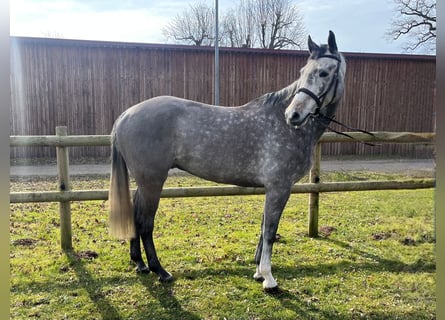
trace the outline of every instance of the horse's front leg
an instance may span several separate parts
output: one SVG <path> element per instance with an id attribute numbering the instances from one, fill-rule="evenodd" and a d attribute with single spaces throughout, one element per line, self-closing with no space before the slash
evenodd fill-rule
<path id="1" fill-rule="evenodd" d="M 278 287 L 278 285 L 272 274 L 271 259 L 273 244 L 275 240 L 280 218 L 290 194 L 290 187 L 283 187 L 279 188 L 275 187 L 266 189 L 266 195 L 265 204 L 262 222 L 260 242 L 259 241 L 255 258 L 257 265 L 257 269 L 254 278 L 258 280 L 263 278 L 263 287 L 265 291 L 270 292 L 268 291 L 274 292 Z"/>
<path id="2" fill-rule="evenodd" d="M 257 281 L 262 282 L 265 280 L 259 271 L 259 266 L 262 254 L 263 242 L 263 233 L 264 217 L 264 213 L 262 216 L 261 227 L 261 231 L 260 236 L 256 250 L 254 259 L 257 266 L 256 271 L 253 277 Z"/>

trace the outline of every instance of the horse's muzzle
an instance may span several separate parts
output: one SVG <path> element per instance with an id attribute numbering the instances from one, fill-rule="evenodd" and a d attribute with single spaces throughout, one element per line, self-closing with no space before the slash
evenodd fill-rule
<path id="1" fill-rule="evenodd" d="M 288 124 L 294 127 L 298 127 L 303 126 L 306 122 L 308 118 L 308 115 L 304 116 L 302 116 L 299 112 L 295 111 L 286 119 Z"/>

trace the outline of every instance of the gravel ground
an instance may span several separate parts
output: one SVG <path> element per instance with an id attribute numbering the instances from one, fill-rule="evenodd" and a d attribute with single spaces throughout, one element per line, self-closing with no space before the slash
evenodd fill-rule
<path id="1" fill-rule="evenodd" d="M 364 171 L 388 173 L 397 173 L 408 174 L 418 176 L 430 176 L 435 174 L 435 163 L 433 159 L 381 159 L 377 160 L 321 160 L 321 170 L 329 172 L 340 171 Z M 57 167 L 53 164 L 47 165 L 15 165 L 10 167 L 10 178 L 16 178 L 30 176 L 57 176 Z M 109 175 L 110 169 L 110 163 L 102 164 L 71 164 L 69 168 L 69 172 L 71 176 L 93 175 Z M 177 174 L 182 172 L 180 170 L 171 170 L 171 174 Z"/>

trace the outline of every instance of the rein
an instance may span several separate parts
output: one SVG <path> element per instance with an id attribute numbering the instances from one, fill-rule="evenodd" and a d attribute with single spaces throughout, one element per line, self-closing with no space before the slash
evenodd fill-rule
<path id="1" fill-rule="evenodd" d="M 328 117 L 319 113 L 316 115 L 311 115 L 312 119 L 317 120 L 329 130 L 340 135 L 345 136 L 353 140 L 355 140 L 363 144 L 370 146 L 376 146 L 376 144 L 371 143 L 359 140 L 348 134 L 343 132 L 338 131 L 330 127 L 329 124 L 331 121 L 343 127 L 353 131 L 358 131 L 364 133 L 373 137 L 375 136 L 374 134 L 368 131 L 357 128 L 351 127 L 340 122 L 336 120 L 335 121 L 333 117 Z M 322 120 L 327 120 L 327 122 L 326 123 Z"/>

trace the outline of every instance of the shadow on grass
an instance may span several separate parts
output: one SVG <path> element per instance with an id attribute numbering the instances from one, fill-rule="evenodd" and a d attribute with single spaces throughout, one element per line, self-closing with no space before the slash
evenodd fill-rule
<path id="1" fill-rule="evenodd" d="M 93 278 L 91 274 L 84 265 L 86 263 L 79 259 L 74 251 L 64 251 L 67 257 L 73 270 L 75 272 L 80 284 L 87 292 L 92 302 L 96 305 L 96 309 L 100 312 L 102 319 L 111 319 L 115 320 L 124 319 L 119 313 L 117 309 L 109 302 L 100 286 L 100 281 Z M 158 300 L 160 304 L 164 309 L 167 314 L 159 315 L 159 319 L 201 319 L 197 316 L 184 310 L 174 295 L 173 290 L 174 282 L 170 283 L 158 283 L 157 277 L 151 275 L 142 275 L 138 276 L 138 280 L 144 285 L 154 298 Z"/>
<path id="2" fill-rule="evenodd" d="M 347 243 L 329 238 L 319 238 L 315 241 L 325 241 L 370 261 L 352 261 L 348 260 L 332 263 L 322 263 L 315 265 L 307 265 L 299 267 L 285 266 L 279 264 L 273 265 L 273 271 L 279 282 L 283 283 L 283 288 L 288 286 L 286 279 L 304 277 L 317 277 L 322 269 L 324 275 L 329 274 L 335 275 L 352 268 L 359 270 L 367 270 L 372 272 L 417 273 L 423 272 L 434 273 L 436 269 L 435 261 L 419 260 L 412 264 L 407 264 L 397 260 L 386 259 L 365 250 L 352 247 Z M 70 263 L 70 266 L 77 276 L 80 286 L 86 291 L 103 319 L 123 319 L 118 310 L 108 298 L 104 292 L 102 279 L 97 279 L 86 266 L 89 262 L 83 261 L 74 251 L 66 251 L 65 253 Z M 136 276 L 133 281 L 140 282 L 150 294 L 162 307 L 162 314 L 159 314 L 159 319 L 200 319 L 197 315 L 184 309 L 181 303 L 175 295 L 175 283 L 160 283 L 154 274 Z M 312 303 L 310 294 L 296 290 L 289 291 L 285 289 L 281 289 L 276 295 L 269 295 L 277 300 L 283 308 L 290 310 L 301 316 L 301 319 L 333 319 L 343 316 L 361 317 L 359 309 L 356 315 L 337 314 L 335 310 L 330 309 L 320 303 Z M 178 279 L 186 279 L 191 281 L 202 278 L 209 277 L 224 279 L 228 277 L 238 277 L 242 279 L 251 278 L 255 267 L 255 263 L 252 261 L 240 263 L 232 262 L 222 263 L 217 266 L 210 266 L 191 270 L 175 271 L 174 276 Z M 386 319 L 396 315 L 394 310 L 387 309 L 387 313 L 381 310 L 366 313 L 366 317 L 370 319 Z M 431 314 L 417 310 L 411 310 L 403 315 L 405 319 L 431 319 Z M 118 286 L 120 279 L 115 277 L 106 279 L 106 284 Z M 234 286 L 241 286 L 237 289 L 245 289 L 243 284 L 234 282 Z M 137 312 L 141 317 L 145 311 L 141 309 Z M 49 288 L 41 286 L 39 290 L 43 291 Z M 18 288 L 18 290 L 29 290 L 28 285 L 27 288 Z M 261 284 L 258 284 L 258 291 L 262 290 Z"/>
<path id="3" fill-rule="evenodd" d="M 74 271 L 79 281 L 79 284 L 87 291 L 89 296 L 91 300 L 96 306 L 96 308 L 101 315 L 103 319 L 113 319 L 118 320 L 123 318 L 119 314 L 117 309 L 108 301 L 101 289 L 97 287 L 98 281 L 92 277 L 91 273 L 84 267 L 84 263 L 81 259 L 77 257 L 75 252 L 70 250 L 64 251 L 70 263 L 70 265 Z"/>
<path id="4" fill-rule="evenodd" d="M 227 279 L 227 277 L 243 279 L 248 275 L 252 283 L 257 283 L 258 289 L 262 294 L 267 295 L 279 301 L 283 308 L 290 310 L 299 315 L 299 319 L 316 319 L 319 310 L 308 305 L 299 295 L 299 293 L 292 293 L 286 290 L 280 289 L 274 293 L 263 293 L 262 284 L 254 280 L 252 276 L 252 269 L 246 266 L 238 265 L 235 263 L 231 265 L 222 264 L 218 267 L 206 267 L 193 270 L 176 271 L 174 274 L 176 281 L 183 280 L 193 282 L 208 278 L 214 278 L 222 280 Z M 191 320 L 199 319 L 201 318 L 183 310 L 176 298 L 174 298 L 173 293 L 175 282 L 169 283 L 159 283 L 156 276 L 144 274 L 139 276 L 140 281 L 145 285 L 148 290 L 153 296 L 158 298 L 165 310 L 169 310 L 172 319 Z M 270 319 L 261 313 L 265 311 L 256 310 L 256 315 L 241 314 L 237 314 L 236 319 Z M 219 309 L 213 310 L 215 318 L 232 318 Z M 233 283 L 233 289 L 238 289 L 238 291 L 249 290 L 252 288 L 246 289 L 245 284 L 235 281 Z M 255 305 L 255 300 L 249 300 L 243 303 L 248 304 Z M 246 299 L 246 297 L 236 296 L 237 299 Z M 251 295 L 247 294 L 252 299 L 256 294 Z"/>
<path id="5" fill-rule="evenodd" d="M 358 319 L 381 320 L 394 319 L 417 320 L 428 320 L 435 319 L 435 315 L 434 312 L 411 310 L 404 311 L 387 309 L 383 311 L 363 311 L 359 309 L 350 309 L 348 313 L 343 313 L 331 308 L 326 308 L 330 301 L 320 301 L 320 303 L 312 303 L 312 299 L 310 297 L 304 298 L 302 293 L 296 294 L 283 289 L 277 294 L 273 295 L 274 298 L 279 301 L 283 308 L 294 311 L 298 315 L 298 319 L 302 320 L 325 319 Z"/>
<path id="6" fill-rule="evenodd" d="M 141 274 L 137 276 L 139 280 L 147 289 L 154 298 L 158 300 L 162 307 L 163 307 L 164 313 L 163 315 L 159 315 L 158 319 L 169 319 L 198 320 L 201 318 L 194 314 L 183 309 L 181 305 L 177 299 L 174 294 L 174 290 L 175 282 L 169 282 L 161 283 L 158 281 L 158 277 L 151 273 L 149 274 Z"/>
<path id="7" fill-rule="evenodd" d="M 405 272 L 406 273 L 415 273 L 419 272 L 432 273 L 436 272 L 436 265 L 435 261 L 429 261 L 419 260 L 412 264 L 407 264 L 397 260 L 392 260 L 383 258 L 374 254 L 352 247 L 347 243 L 337 240 L 329 238 L 323 238 L 321 237 L 317 240 L 325 241 L 329 242 L 346 250 L 350 251 L 354 254 L 370 260 L 375 261 L 375 263 L 346 263 L 352 266 L 356 264 L 358 268 L 363 269 L 367 269 L 373 271 Z"/>
<path id="8" fill-rule="evenodd" d="M 319 308 L 317 304 L 311 302 L 311 297 L 305 297 L 301 292 L 293 293 L 287 290 L 280 289 L 278 293 L 271 295 L 274 298 L 280 303 L 283 308 L 290 310 L 298 314 L 300 320 L 306 319 L 310 320 L 315 319 L 338 319 L 342 316 L 336 312 L 332 312 Z"/>

